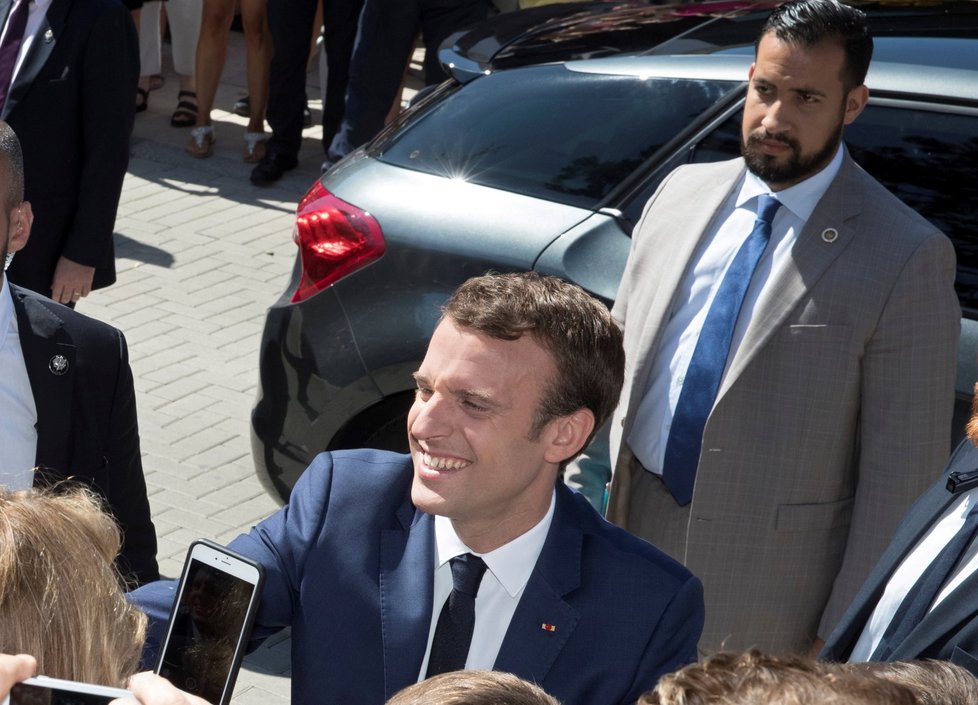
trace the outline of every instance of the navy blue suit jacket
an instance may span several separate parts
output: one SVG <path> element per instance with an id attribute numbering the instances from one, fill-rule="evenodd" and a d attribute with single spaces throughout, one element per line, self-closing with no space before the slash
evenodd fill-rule
<path id="1" fill-rule="evenodd" d="M 264 591 L 253 637 L 255 643 L 284 627 L 292 626 L 292 694 L 294 703 L 380 705 L 396 691 L 418 680 L 432 617 L 434 558 L 434 518 L 414 508 L 409 497 L 413 471 L 410 456 L 362 450 L 319 454 L 299 480 L 286 507 L 231 543 L 231 548 L 259 561 L 266 569 Z M 652 546 L 603 520 L 580 495 L 560 484 L 552 524 L 543 549 L 504 638 L 495 666 L 536 682 L 567 705 L 632 705 L 640 694 L 654 686 L 660 676 L 694 659 L 704 616 L 701 583 L 684 568 Z M 173 599 L 172 582 L 152 584 L 134 592 L 134 599 L 153 619 L 156 636 Z"/>
<path id="2" fill-rule="evenodd" d="M 883 593 L 890 578 L 910 551 L 956 498 L 946 489 L 947 475 L 953 471 L 969 472 L 978 468 L 978 449 L 966 438 L 953 453 L 944 474 L 908 510 L 888 547 L 860 590 L 839 624 L 827 640 L 820 657 L 827 660 L 846 661 Z M 973 574 L 924 617 L 902 642 L 895 646 L 890 660 L 907 660 L 928 658 L 952 661 L 978 675 L 978 599 L 978 574 Z"/>

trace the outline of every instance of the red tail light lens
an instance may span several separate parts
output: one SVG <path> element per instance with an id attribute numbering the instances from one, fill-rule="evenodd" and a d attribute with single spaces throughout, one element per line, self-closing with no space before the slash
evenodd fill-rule
<path id="1" fill-rule="evenodd" d="M 301 267 L 301 279 L 291 302 L 298 303 L 331 285 L 344 276 L 381 257 L 387 249 L 380 226 L 370 214 L 336 197 L 317 181 L 300 202 L 297 209 L 295 228 L 293 238 L 299 248 Z"/>

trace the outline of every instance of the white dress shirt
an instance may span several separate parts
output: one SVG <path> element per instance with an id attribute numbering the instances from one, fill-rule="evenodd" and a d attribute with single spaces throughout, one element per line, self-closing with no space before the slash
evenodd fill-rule
<path id="1" fill-rule="evenodd" d="M 12 295 L 4 275 L 0 275 L 0 375 L 0 467 L 0 485 L 12 490 L 26 489 L 32 486 L 37 444 L 37 414 L 32 391 L 20 343 L 18 324 L 14 308 Z"/>
<path id="2" fill-rule="evenodd" d="M 627 442 L 636 457 L 646 470 L 661 475 L 667 441 L 686 372 L 708 312 L 729 266 L 754 227 L 758 196 L 771 193 L 768 185 L 748 171 L 742 181 L 718 212 L 681 282 L 676 294 L 673 313 L 663 332 L 661 345 L 652 363 L 646 392 L 634 415 L 634 421 Z M 790 260 L 792 248 L 801 230 L 841 167 L 843 152 L 841 144 L 833 159 L 823 170 L 796 185 L 773 194 L 781 204 L 773 220 L 770 240 L 753 274 L 735 327 L 727 360 L 728 366 L 741 342 L 752 318 L 760 296 L 773 273 L 783 270 Z"/>
<path id="3" fill-rule="evenodd" d="M 455 532 L 450 519 L 435 515 L 435 567 L 433 609 L 426 650 L 418 680 L 423 680 L 426 676 L 431 648 L 439 616 L 453 586 L 450 559 L 466 553 L 480 556 L 487 566 L 475 600 L 475 620 L 472 639 L 465 668 L 491 670 L 525 587 L 540 555 L 552 521 L 555 505 L 555 495 L 553 493 L 548 511 L 541 521 L 531 529 L 512 541 L 488 553 L 480 554 L 466 546 Z"/>
<path id="4" fill-rule="evenodd" d="M 978 500 L 978 489 L 972 489 L 953 502 L 907 555 L 891 576 L 877 605 L 867 622 L 849 658 L 850 662 L 867 662 L 878 646 L 888 626 L 907 593 L 921 577 L 928 566 L 962 527 L 969 512 Z M 972 541 L 964 553 L 955 570 L 940 590 L 928 612 L 940 603 L 978 569 L 978 541 Z"/>

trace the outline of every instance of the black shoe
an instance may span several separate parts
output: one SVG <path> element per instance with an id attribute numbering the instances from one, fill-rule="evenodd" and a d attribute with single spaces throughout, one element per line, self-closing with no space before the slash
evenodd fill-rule
<path id="1" fill-rule="evenodd" d="M 298 163 L 296 158 L 273 153 L 267 153 L 255 167 L 252 172 L 250 178 L 251 183 L 258 186 L 262 186 L 269 185 L 281 179 L 285 172 L 294 169 Z"/>
<path id="2" fill-rule="evenodd" d="M 246 117 L 250 117 L 250 97 L 247 95 L 239 99 L 233 104 L 232 111 L 235 115 Z"/>
<path id="3" fill-rule="evenodd" d="M 312 127 L 312 114 L 310 110 L 306 104 L 303 111 L 303 122 L 304 128 Z"/>

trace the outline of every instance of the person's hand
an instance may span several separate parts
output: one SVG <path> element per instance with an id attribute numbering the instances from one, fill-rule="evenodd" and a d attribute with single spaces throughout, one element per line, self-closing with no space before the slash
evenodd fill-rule
<path id="1" fill-rule="evenodd" d="M 14 684 L 34 675 L 36 670 L 36 659 L 32 656 L 23 654 L 15 655 L 0 654 L 0 699 L 6 697 Z"/>
<path id="2" fill-rule="evenodd" d="M 95 271 L 94 267 L 83 265 L 62 256 L 57 262 L 51 286 L 52 290 L 52 299 L 63 304 L 76 303 L 79 299 L 88 295 L 91 290 Z"/>
<path id="3" fill-rule="evenodd" d="M 109 705 L 131 705 L 136 702 L 142 705 L 209 705 L 204 699 L 178 689 L 164 678 L 154 673 L 148 671 L 133 675 L 129 680 L 128 687 L 135 697 L 135 701 L 129 698 L 115 700 Z"/>

